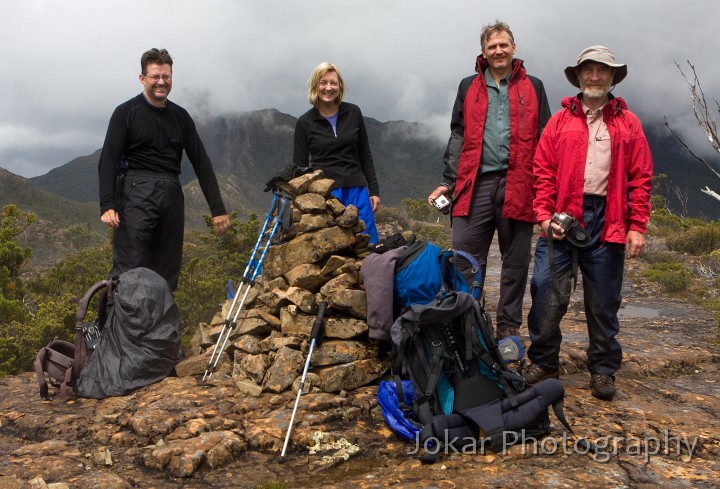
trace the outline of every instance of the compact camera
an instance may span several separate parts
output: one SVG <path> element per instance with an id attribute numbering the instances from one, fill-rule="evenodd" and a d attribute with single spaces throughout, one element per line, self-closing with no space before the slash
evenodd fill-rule
<path id="1" fill-rule="evenodd" d="M 441 195 L 437 198 L 432 200 L 434 207 L 443 214 L 448 214 L 450 210 L 450 206 L 451 202 L 445 195 Z"/>
<path id="2" fill-rule="evenodd" d="M 557 224 L 562 228 L 564 232 L 567 232 L 570 227 L 576 220 L 574 217 L 563 212 L 561 213 L 554 213 L 551 218 L 551 221 Z"/>
<path id="3" fill-rule="evenodd" d="M 590 242 L 590 237 L 575 218 L 563 212 L 564 213 L 554 213 L 551 218 L 551 221 L 559 225 L 563 229 L 565 236 L 570 243 L 577 247 L 586 247 Z"/>

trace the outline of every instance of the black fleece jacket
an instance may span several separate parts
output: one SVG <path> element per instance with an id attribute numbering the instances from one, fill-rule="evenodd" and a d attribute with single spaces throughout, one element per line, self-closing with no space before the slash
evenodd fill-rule
<path id="1" fill-rule="evenodd" d="M 337 137 L 333 132 L 331 124 L 313 107 L 298 119 L 295 130 L 293 164 L 305 167 L 310 161 L 314 168 L 322 169 L 326 177 L 335 180 L 334 187 L 368 187 L 370 196 L 379 196 L 379 187 L 363 118 L 360 108 L 353 104 L 342 102 L 338 108 L 337 129 Z"/>
<path id="2" fill-rule="evenodd" d="M 184 108 L 168 100 L 165 107 L 159 108 L 149 104 L 142 93 L 117 107 L 111 117 L 99 163 L 99 193 L 101 214 L 110 209 L 118 209 L 115 200 L 115 180 L 118 173 L 123 169 L 142 170 L 154 172 L 181 174 L 182 151 L 185 151 L 193 167 L 206 200 L 213 216 L 226 214 L 216 177 L 210 159 L 198 134 L 193 120 Z"/>

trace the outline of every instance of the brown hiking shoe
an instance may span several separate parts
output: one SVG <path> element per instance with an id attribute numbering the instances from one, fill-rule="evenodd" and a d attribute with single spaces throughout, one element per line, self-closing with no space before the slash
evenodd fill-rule
<path id="1" fill-rule="evenodd" d="M 614 385 L 614 376 L 603 374 L 592 373 L 590 385 L 592 395 L 597 398 L 605 400 L 612 400 L 616 392 L 616 389 Z"/>
<path id="2" fill-rule="evenodd" d="M 499 324 L 496 329 L 496 340 L 499 341 L 511 336 L 519 337 L 519 328 L 513 325 L 509 325 Z"/>
<path id="3" fill-rule="evenodd" d="M 559 378 L 559 369 L 548 369 L 535 364 L 530 364 L 528 367 L 524 368 L 521 375 L 525 380 L 528 384 L 534 384 L 548 378 Z"/>

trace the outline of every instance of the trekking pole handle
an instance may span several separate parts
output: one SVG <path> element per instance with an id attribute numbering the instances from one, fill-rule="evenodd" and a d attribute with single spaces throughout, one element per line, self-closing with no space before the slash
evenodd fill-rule
<path id="1" fill-rule="evenodd" d="M 318 344 L 320 342 L 320 338 L 322 334 L 322 330 L 324 322 L 324 317 L 326 309 L 328 305 L 328 301 L 321 301 L 319 304 L 319 308 L 318 313 L 313 325 L 311 332 L 311 339 L 315 339 Z"/>

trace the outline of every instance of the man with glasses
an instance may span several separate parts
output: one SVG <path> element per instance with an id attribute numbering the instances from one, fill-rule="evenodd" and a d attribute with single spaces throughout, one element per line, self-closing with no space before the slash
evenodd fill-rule
<path id="1" fill-rule="evenodd" d="M 101 221 L 114 229 L 111 277 L 140 266 L 152 269 L 165 278 L 172 290 L 176 289 L 181 268 L 184 227 L 184 197 L 178 176 L 181 172 L 181 158 L 184 150 L 191 162 L 212 215 L 213 231 L 220 236 L 227 231 L 229 222 L 212 165 L 192 119 L 185 109 L 167 99 L 172 87 L 172 59 L 167 50 L 154 48 L 142 54 L 140 81 L 144 88 L 142 93 L 117 107 L 111 117 L 99 163 L 99 190 Z"/>

